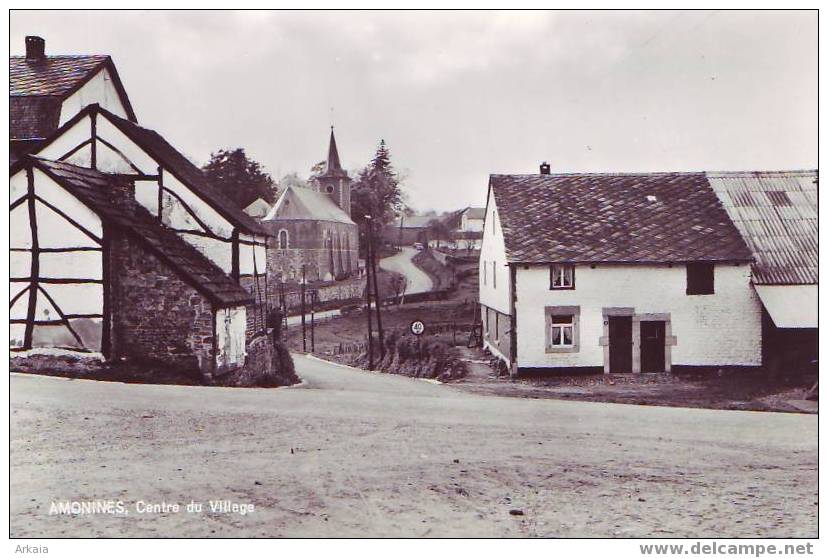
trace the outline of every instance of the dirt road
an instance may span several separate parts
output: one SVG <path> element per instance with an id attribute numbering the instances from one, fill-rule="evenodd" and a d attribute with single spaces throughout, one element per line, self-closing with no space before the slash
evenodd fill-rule
<path id="1" fill-rule="evenodd" d="M 433 283 L 429 275 L 419 268 L 412 262 L 412 258 L 419 252 L 412 247 L 402 247 L 400 252 L 393 256 L 381 259 L 378 263 L 382 269 L 399 273 L 405 276 L 407 281 L 405 294 L 412 294 L 431 291 L 433 287 Z"/>
<path id="2" fill-rule="evenodd" d="M 19 375 L 11 377 L 11 533 L 13 537 L 296 536 L 618 536 L 711 536 L 812 537 L 817 535 L 817 416 L 652 407 L 481 396 L 409 378 L 356 371 L 297 356 L 297 369 L 307 383 L 297 387 L 266 390 L 120 384 Z M 64 500 L 123 500 L 127 515 L 49 515 L 51 503 Z M 210 512 L 210 499 L 255 506 L 248 514 Z M 138 513 L 135 502 L 181 504 L 179 512 Z M 203 513 L 186 513 L 189 501 L 204 502 Z"/>

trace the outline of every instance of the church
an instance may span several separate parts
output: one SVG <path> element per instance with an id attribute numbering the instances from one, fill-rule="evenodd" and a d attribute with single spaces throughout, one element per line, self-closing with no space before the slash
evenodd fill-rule
<path id="1" fill-rule="evenodd" d="M 309 187 L 290 185 L 282 192 L 274 205 L 261 221 L 262 225 L 271 236 L 271 248 L 268 252 L 267 270 L 270 281 L 295 283 L 301 281 L 303 265 L 306 282 L 329 282 L 346 279 L 358 273 L 358 227 L 350 217 L 351 205 L 351 179 L 341 165 L 334 133 L 332 126 L 326 164 L 323 172 L 311 178 Z"/>

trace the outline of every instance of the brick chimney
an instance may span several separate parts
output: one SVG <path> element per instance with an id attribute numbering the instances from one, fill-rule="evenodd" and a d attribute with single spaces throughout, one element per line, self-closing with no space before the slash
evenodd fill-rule
<path id="1" fill-rule="evenodd" d="M 540 164 L 540 174 L 543 175 L 549 175 L 551 172 L 551 165 L 547 162 L 545 161 Z"/>
<path id="2" fill-rule="evenodd" d="M 26 60 L 30 62 L 38 62 L 46 59 L 45 51 L 45 41 L 43 38 L 36 36 L 26 36 L 25 40 L 26 50 Z"/>

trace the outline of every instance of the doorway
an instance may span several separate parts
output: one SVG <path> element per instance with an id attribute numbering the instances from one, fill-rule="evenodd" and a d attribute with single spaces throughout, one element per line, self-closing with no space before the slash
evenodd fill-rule
<path id="1" fill-rule="evenodd" d="M 640 330 L 641 342 L 640 346 L 641 354 L 641 372 L 658 373 L 665 372 L 665 321 L 640 321 Z"/>
<path id="2" fill-rule="evenodd" d="M 632 372 L 632 316 L 608 316 L 608 323 L 609 353 L 609 373 L 628 373 Z"/>

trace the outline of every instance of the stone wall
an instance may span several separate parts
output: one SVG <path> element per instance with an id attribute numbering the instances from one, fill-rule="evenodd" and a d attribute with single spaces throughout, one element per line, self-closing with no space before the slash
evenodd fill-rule
<path id="1" fill-rule="evenodd" d="M 268 252 L 268 280 L 294 282 L 301 280 L 303 264 L 308 282 L 329 281 L 341 276 L 356 273 L 358 269 L 358 233 L 356 225 L 344 223 L 304 220 L 276 220 L 261 222 L 273 236 L 269 241 Z M 280 231 L 287 231 L 288 248 L 279 248 L 279 235 Z M 326 244 L 327 237 L 332 239 L 332 247 Z"/>
<path id="2" fill-rule="evenodd" d="M 317 300 L 319 304 L 337 301 L 345 301 L 364 298 L 366 278 L 362 277 L 354 277 L 340 281 L 325 283 L 311 284 L 307 286 L 306 301 L 309 305 L 311 291 L 317 291 Z M 285 298 L 288 311 L 298 311 L 301 306 L 301 291 L 298 284 L 287 284 L 285 288 Z M 277 305 L 279 300 L 278 284 L 270 285 L 271 289 L 270 297 L 272 304 Z"/>
<path id="3" fill-rule="evenodd" d="M 213 362 L 214 322 L 212 304 L 190 285 L 181 280 L 178 274 L 128 235 L 113 231 L 110 243 L 110 268 L 112 327 L 112 357 L 140 361 L 156 361 L 180 368 L 209 372 Z"/>

